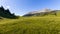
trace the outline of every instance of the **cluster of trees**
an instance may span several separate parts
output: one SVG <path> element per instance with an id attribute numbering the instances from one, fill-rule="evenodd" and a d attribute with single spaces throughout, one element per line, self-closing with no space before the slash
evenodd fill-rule
<path id="1" fill-rule="evenodd" d="M 2 5 L 0 8 L 0 19 L 1 17 L 8 18 L 17 18 L 17 16 L 15 16 L 14 12 L 12 15 L 11 12 L 10 13 L 9 9 L 7 9 L 5 10 Z"/>

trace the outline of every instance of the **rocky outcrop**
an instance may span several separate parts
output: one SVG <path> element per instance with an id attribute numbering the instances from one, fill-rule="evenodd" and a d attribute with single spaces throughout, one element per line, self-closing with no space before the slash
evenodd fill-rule
<path id="1" fill-rule="evenodd" d="M 54 10 L 49 9 L 46 9 L 42 10 L 30 12 L 24 15 L 25 16 L 44 16 L 49 14 L 54 15 L 56 16 L 57 14 L 55 13 L 58 13 Z"/>

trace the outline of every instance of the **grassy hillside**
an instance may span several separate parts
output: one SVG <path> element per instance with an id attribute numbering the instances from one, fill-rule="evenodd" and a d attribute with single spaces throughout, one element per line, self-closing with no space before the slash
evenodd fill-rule
<path id="1" fill-rule="evenodd" d="M 21 17 L 17 19 L 10 19 L 6 18 L 0 19 L 0 34 L 60 34 L 60 12 L 58 10 L 57 12 L 57 16 L 49 14 L 45 16 L 37 16 L 25 17 Z"/>
<path id="2" fill-rule="evenodd" d="M 54 16 L 55 17 L 50 17 L 47 16 L 43 17 L 21 17 L 18 19 L 0 19 L 0 34 L 60 34 L 60 17 Z"/>

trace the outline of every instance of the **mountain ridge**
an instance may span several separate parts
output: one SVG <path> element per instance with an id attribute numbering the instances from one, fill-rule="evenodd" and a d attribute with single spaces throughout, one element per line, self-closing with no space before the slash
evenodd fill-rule
<path id="1" fill-rule="evenodd" d="M 57 15 L 57 11 L 60 11 L 58 10 L 54 10 L 48 9 L 45 9 L 41 10 L 29 12 L 23 16 L 35 16 L 39 15 L 44 16 L 49 14 L 56 15 Z"/>

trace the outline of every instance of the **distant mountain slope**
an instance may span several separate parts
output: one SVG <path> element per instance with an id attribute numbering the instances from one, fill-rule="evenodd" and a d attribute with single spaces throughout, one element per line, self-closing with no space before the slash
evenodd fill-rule
<path id="1" fill-rule="evenodd" d="M 55 10 L 47 9 L 43 9 L 45 10 L 36 11 L 30 12 L 24 15 L 25 16 L 44 16 L 49 15 L 53 15 L 57 16 L 57 12 L 60 10 Z"/>
<path id="2" fill-rule="evenodd" d="M 1 17 L 6 18 L 15 18 L 16 16 L 15 15 L 10 13 L 9 9 L 5 10 L 2 5 L 0 8 L 0 19 Z"/>

